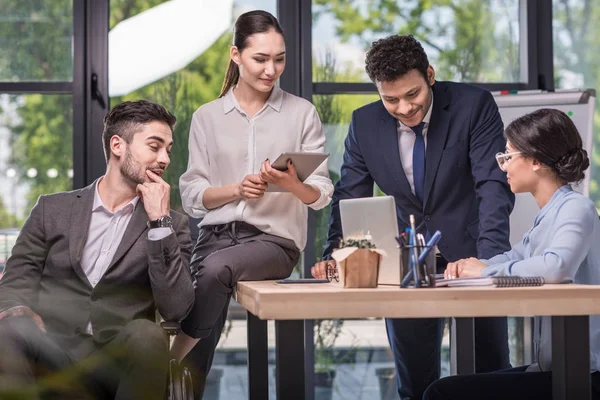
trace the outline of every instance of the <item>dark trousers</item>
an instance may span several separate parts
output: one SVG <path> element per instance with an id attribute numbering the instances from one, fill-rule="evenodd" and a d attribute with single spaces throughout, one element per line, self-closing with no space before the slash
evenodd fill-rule
<path id="1" fill-rule="evenodd" d="M 289 276 L 300 257 L 300 253 L 293 241 L 264 233 L 253 226 L 243 222 L 236 221 L 228 224 L 209 226 L 203 226 L 192 256 L 191 266 L 195 287 L 195 305 L 182 324 L 182 330 L 189 336 L 201 339 L 184 360 L 193 375 L 195 397 L 201 399 L 205 383 L 223 327 L 226 321 L 229 303 L 237 281 L 247 281 L 281 279 Z"/>
<path id="2" fill-rule="evenodd" d="M 516 368 L 490 373 L 453 376 L 440 379 L 429 386 L 424 395 L 423 400 L 477 400 L 481 399 L 494 400 L 503 400 L 507 399 L 516 400 L 533 400 L 552 400 L 552 372 L 525 372 L 526 366 Z M 591 374 L 592 388 L 592 399 L 600 400 L 600 372 L 595 372 Z"/>
<path id="3" fill-rule="evenodd" d="M 444 319 L 394 319 L 386 318 L 386 327 L 388 338 L 395 362 L 398 390 L 401 400 L 420 400 L 426 388 L 440 377 L 440 354 Z M 509 368 L 508 331 L 507 318 L 475 318 L 475 338 L 476 372 L 490 372 Z M 438 273 L 442 273 L 447 263 L 442 257 L 437 259 Z"/>
<path id="4" fill-rule="evenodd" d="M 135 320 L 126 325 L 116 337 L 107 345 L 93 349 L 85 359 L 76 360 L 49 335 L 41 332 L 28 317 L 8 317 L 0 321 L 0 398 L 37 399 L 113 399 L 122 400 L 139 398 L 163 400 L 165 391 L 169 358 L 168 343 L 160 326 L 148 320 Z M 91 346 L 96 347 L 88 336 Z"/>

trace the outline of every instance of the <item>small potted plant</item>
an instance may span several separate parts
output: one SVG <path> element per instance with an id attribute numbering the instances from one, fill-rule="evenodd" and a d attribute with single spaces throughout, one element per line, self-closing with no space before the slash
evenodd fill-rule
<path id="1" fill-rule="evenodd" d="M 369 233 L 365 235 L 354 235 L 340 241 L 340 248 L 335 250 L 332 255 L 338 266 L 339 280 L 341 285 L 346 288 L 370 288 L 377 287 L 377 283 L 380 257 L 385 253 L 381 250 L 377 249 Z"/>

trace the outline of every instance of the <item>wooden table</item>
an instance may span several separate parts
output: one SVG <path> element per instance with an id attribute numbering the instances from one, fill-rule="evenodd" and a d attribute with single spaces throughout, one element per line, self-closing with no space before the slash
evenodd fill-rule
<path id="1" fill-rule="evenodd" d="M 589 348 L 589 314 L 600 314 L 600 286 L 580 285 L 546 285 L 539 287 L 509 288 L 488 288 L 482 287 L 460 288 L 408 289 L 381 286 L 375 289 L 344 289 L 332 284 L 277 284 L 273 281 L 239 282 L 236 291 L 238 303 L 248 310 L 249 399 L 268 399 L 267 331 L 266 320 L 275 320 L 276 332 L 276 365 L 277 399 L 305 399 L 304 348 L 304 320 L 381 317 L 396 318 L 421 318 L 454 317 L 456 325 L 456 340 L 452 353 L 458 355 L 458 373 L 474 372 L 473 317 L 512 316 L 552 316 L 553 399 L 591 399 Z"/>

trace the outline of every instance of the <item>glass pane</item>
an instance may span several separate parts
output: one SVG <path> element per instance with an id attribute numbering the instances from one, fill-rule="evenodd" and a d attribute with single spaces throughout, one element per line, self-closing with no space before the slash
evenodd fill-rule
<path id="1" fill-rule="evenodd" d="M 72 81 L 72 71 L 73 13 L 72 0 L 35 1 L 27 0 L 1 0 L 0 5 L 0 81 L 16 82 L 23 81 Z"/>
<path id="2" fill-rule="evenodd" d="M 556 89 L 575 89 L 592 88 L 598 90 L 600 86 L 600 27 L 596 22 L 600 16 L 600 3 L 580 0 L 567 0 L 563 1 L 553 0 L 553 49 L 554 57 L 555 85 Z M 599 175 L 594 173 L 600 162 L 599 144 L 600 140 L 600 110 L 596 107 L 593 125 L 594 138 L 593 147 L 593 153 L 590 158 L 591 164 L 590 198 L 595 201 L 596 206 L 600 208 L 600 198 Z"/>
<path id="3" fill-rule="evenodd" d="M 123 82 L 128 86 L 116 85 L 109 88 L 111 106 L 126 100 L 144 99 L 160 103 L 178 118 L 174 133 L 174 145 L 171 156 L 171 163 L 162 177 L 171 185 L 171 207 L 183 213 L 179 189 L 179 178 L 187 168 L 189 129 L 192 115 L 198 107 L 218 97 L 229 60 L 229 51 L 232 40 L 232 22 L 241 13 L 255 9 L 262 9 L 276 15 L 276 0 L 234 0 L 217 3 L 207 8 L 211 10 L 219 10 L 218 14 L 203 14 L 194 20 L 194 26 L 211 23 L 221 26 L 220 34 L 214 36 L 214 41 L 202 45 L 207 47 L 199 52 L 198 36 L 173 38 L 170 46 L 190 57 L 189 62 L 182 65 L 170 64 L 169 59 L 176 59 L 179 55 L 166 57 L 159 52 L 160 59 L 155 62 L 147 62 L 144 68 L 145 80 L 133 86 L 123 74 L 131 72 L 130 68 L 120 68 L 119 63 L 109 64 L 109 82 Z M 233 300 L 230 304 L 228 318 L 216 352 L 203 399 L 246 399 L 248 391 L 246 325 L 246 311 Z M 148 29 L 152 30 L 154 25 L 144 23 L 146 17 L 153 18 L 152 13 L 159 10 L 160 24 L 165 26 L 182 24 L 185 19 L 181 14 L 189 14 L 190 10 L 176 8 L 182 4 L 186 6 L 194 2 L 185 2 L 154 0 L 110 0 L 109 55 L 116 51 L 115 44 L 130 48 L 134 46 L 144 46 L 143 39 Z M 274 398 L 274 378 L 270 367 L 270 389 Z M 140 23 L 135 31 L 136 26 L 125 24 L 132 22 L 131 17 L 137 17 Z M 215 33 L 211 31 L 199 35 L 207 37 Z M 270 338 L 274 338 L 274 332 L 270 324 Z M 205 1 L 197 1 L 198 5 L 206 7 Z M 232 3 L 233 7 L 229 8 L 221 6 Z M 165 15 L 174 17 L 166 20 Z M 271 340 L 270 348 L 275 344 Z M 275 360 L 272 354 L 269 360 Z"/>
<path id="4" fill-rule="evenodd" d="M 312 29 L 313 63 L 321 66 L 328 59 L 332 60 L 338 68 L 336 82 L 368 82 L 369 78 L 364 71 L 365 50 L 377 39 L 394 34 L 413 34 L 423 45 L 438 79 L 471 82 L 520 82 L 519 37 L 519 0 L 462 0 L 449 2 L 438 0 L 423 2 L 404 0 L 351 0 L 344 2 L 329 0 L 312 0 L 313 25 Z"/>
<path id="5" fill-rule="evenodd" d="M 322 122 L 326 137 L 325 151 L 330 154 L 328 160 L 329 174 L 334 184 L 338 182 L 344 150 L 344 141 L 347 135 L 349 125 L 352 113 L 355 109 L 374 101 L 378 100 L 379 96 L 375 94 L 344 94 L 342 95 L 317 95 L 313 96 L 313 102 L 318 112 Z M 315 245 L 317 262 L 322 255 L 327 237 L 328 222 L 330 213 L 330 205 L 316 212 L 316 224 Z M 322 76 L 319 74 L 326 74 L 321 67 L 317 67 L 315 76 Z"/>
<path id="6" fill-rule="evenodd" d="M 17 235 L 39 195 L 72 189 L 72 95 L 43 95 L 39 94 L 17 95 L 0 94 L 0 274 L 9 255 Z"/>

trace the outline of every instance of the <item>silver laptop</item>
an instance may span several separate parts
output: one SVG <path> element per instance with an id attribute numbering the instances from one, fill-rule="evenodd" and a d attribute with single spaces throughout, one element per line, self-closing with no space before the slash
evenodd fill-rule
<path id="1" fill-rule="evenodd" d="M 345 239 L 350 236 L 370 234 L 376 247 L 385 251 L 386 255 L 380 261 L 378 284 L 400 285 L 399 250 L 395 237 L 399 235 L 398 228 L 395 202 L 392 196 L 376 197 L 362 198 L 341 200 L 339 204 L 342 227 L 342 233 Z"/>

